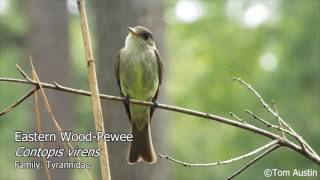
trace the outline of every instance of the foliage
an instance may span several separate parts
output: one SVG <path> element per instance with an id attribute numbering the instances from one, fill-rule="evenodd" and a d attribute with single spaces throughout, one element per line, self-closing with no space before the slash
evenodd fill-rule
<path id="1" fill-rule="evenodd" d="M 275 100 L 281 115 L 286 120 L 303 135 L 319 153 L 320 145 L 318 140 L 320 124 L 319 103 L 319 87 L 320 83 L 319 72 L 319 37 L 320 31 L 319 27 L 320 13 L 316 10 L 320 3 L 316 1 L 290 1 L 278 2 L 278 9 L 274 12 L 278 19 L 274 21 L 268 21 L 254 28 L 245 27 L 239 20 L 228 17 L 225 11 L 228 2 L 216 1 L 201 1 L 206 9 L 204 16 L 195 22 L 187 24 L 176 22 L 169 23 L 167 40 L 171 64 L 169 75 L 168 91 L 171 98 L 176 105 L 228 116 L 230 111 L 234 112 L 249 122 L 255 123 L 243 110 L 247 108 L 262 115 L 272 122 L 277 121 L 267 114 L 258 101 L 250 92 L 232 81 L 232 76 L 239 76 L 252 84 L 265 98 L 270 103 Z M 248 151 L 261 144 L 266 140 L 251 134 L 221 124 L 203 121 L 202 120 L 175 114 L 171 116 L 172 124 L 170 133 L 171 151 L 170 155 L 181 160 L 193 162 L 210 162 L 229 158 Z M 264 177 L 263 172 L 265 168 L 292 169 L 320 169 L 315 164 L 290 152 L 286 154 L 284 149 L 273 153 L 241 175 L 238 179 L 260 179 Z M 173 165 L 173 179 L 222 179 L 240 167 L 242 163 L 220 167 L 191 169 Z M 272 52 L 278 59 L 278 66 L 271 72 L 264 71 L 259 64 L 259 58 L 266 52 Z"/>

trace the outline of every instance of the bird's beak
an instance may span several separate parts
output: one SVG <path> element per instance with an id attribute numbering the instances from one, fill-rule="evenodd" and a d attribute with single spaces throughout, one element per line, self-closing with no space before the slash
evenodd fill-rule
<path id="1" fill-rule="evenodd" d="M 137 34 L 134 28 L 130 27 L 128 27 L 129 32 L 134 35 L 138 35 Z"/>

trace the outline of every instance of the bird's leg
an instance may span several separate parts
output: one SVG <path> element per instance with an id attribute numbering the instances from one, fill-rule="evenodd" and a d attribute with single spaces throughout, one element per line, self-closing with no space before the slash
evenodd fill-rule
<path id="1" fill-rule="evenodd" d="M 159 105 L 158 104 L 156 100 L 156 98 L 152 98 L 153 105 L 152 106 L 152 107 L 154 110 L 158 108 Z"/>
<path id="2" fill-rule="evenodd" d="M 130 99 L 128 95 L 126 96 L 124 96 L 123 103 L 124 105 L 128 107 L 130 102 Z"/>
<path id="3" fill-rule="evenodd" d="M 122 103 L 123 103 L 127 114 L 129 118 L 130 121 L 131 119 L 131 115 L 129 106 L 130 100 L 129 96 L 127 95 L 126 97 L 125 95 L 122 101 Z"/>

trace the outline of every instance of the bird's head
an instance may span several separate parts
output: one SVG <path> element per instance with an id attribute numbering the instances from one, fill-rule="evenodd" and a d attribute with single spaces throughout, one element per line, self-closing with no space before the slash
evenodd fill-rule
<path id="1" fill-rule="evenodd" d="M 129 31 L 129 34 L 127 35 L 126 42 L 126 46 L 132 47 L 133 46 L 139 48 L 154 48 L 155 46 L 154 39 L 151 31 L 144 27 L 140 26 L 135 26 L 137 27 L 128 27 Z"/>

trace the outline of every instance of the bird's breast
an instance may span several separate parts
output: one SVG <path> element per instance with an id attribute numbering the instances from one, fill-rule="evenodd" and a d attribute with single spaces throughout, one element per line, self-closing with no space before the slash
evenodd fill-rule
<path id="1" fill-rule="evenodd" d="M 142 51 L 136 52 L 138 51 L 133 51 L 123 50 L 120 55 L 119 74 L 122 93 L 125 95 L 129 95 L 132 99 L 133 98 L 144 100 L 151 100 L 152 97 L 154 97 L 159 85 L 159 75 L 157 58 L 153 50 L 148 50 Z"/>

